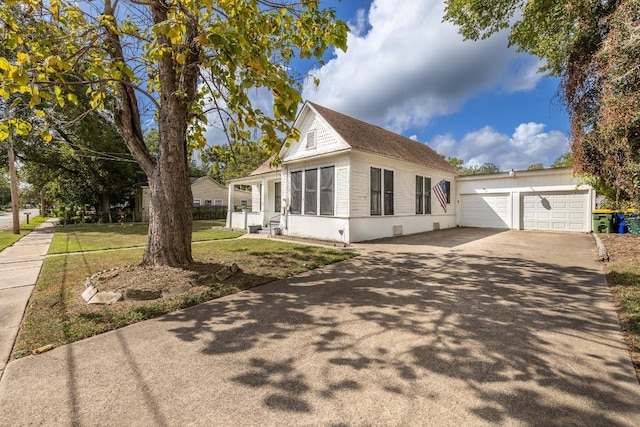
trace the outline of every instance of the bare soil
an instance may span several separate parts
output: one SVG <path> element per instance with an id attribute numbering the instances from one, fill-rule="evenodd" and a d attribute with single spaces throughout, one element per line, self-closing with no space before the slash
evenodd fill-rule
<path id="1" fill-rule="evenodd" d="M 153 267 L 130 266 L 103 271 L 91 276 L 90 281 L 99 291 L 108 291 L 124 293 L 126 289 L 155 291 L 161 290 L 163 299 L 202 290 L 219 282 L 215 277 L 215 273 L 222 269 L 223 265 L 211 263 L 195 263 L 186 269 L 163 266 Z"/>

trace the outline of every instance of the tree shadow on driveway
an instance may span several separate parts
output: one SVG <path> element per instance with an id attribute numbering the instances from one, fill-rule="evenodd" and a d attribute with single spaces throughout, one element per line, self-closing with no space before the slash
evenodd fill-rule
<path id="1" fill-rule="evenodd" d="M 218 378 L 220 387 L 243 387 L 250 398 L 260 399 L 263 410 L 281 414 L 283 423 L 414 425 L 442 424 L 543 425 L 631 425 L 640 418 L 640 393 L 601 272 L 597 269 L 535 261 L 521 257 L 491 256 L 470 253 L 420 254 L 410 253 L 372 253 L 162 317 L 180 340 L 202 342 L 202 353 L 213 358 L 212 363 L 228 363 L 227 355 L 234 355 L 226 378 Z"/>

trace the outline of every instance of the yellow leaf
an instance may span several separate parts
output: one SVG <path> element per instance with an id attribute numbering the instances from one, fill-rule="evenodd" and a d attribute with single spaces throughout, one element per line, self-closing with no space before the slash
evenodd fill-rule
<path id="1" fill-rule="evenodd" d="M 48 130 L 46 130 L 42 132 L 41 131 L 40 135 L 45 142 L 51 142 L 52 138 L 52 136 Z"/>
<path id="2" fill-rule="evenodd" d="M 0 141 L 4 141 L 5 140 L 9 137 L 9 132 L 8 127 L 5 123 L 1 123 L 3 124 L 0 124 Z"/>
<path id="3" fill-rule="evenodd" d="M 70 94 L 67 94 L 67 99 L 72 103 L 75 105 L 78 105 L 78 100 L 76 95 L 72 93 L 68 93 Z"/>
<path id="4" fill-rule="evenodd" d="M 41 97 L 37 95 L 33 95 L 29 103 L 29 108 L 33 109 L 36 106 L 41 102 Z"/>
<path id="5" fill-rule="evenodd" d="M 19 64 L 23 64 L 29 61 L 29 55 L 25 53 L 19 52 L 17 54 L 17 63 Z"/>
<path id="6" fill-rule="evenodd" d="M 0 70 L 9 70 L 11 69 L 11 65 L 6 58 L 2 57 L 0 57 Z"/>
<path id="7" fill-rule="evenodd" d="M 10 95 L 8 90 L 4 87 L 0 87 L 0 97 L 7 99 L 9 96 Z"/>
<path id="8" fill-rule="evenodd" d="M 181 65 L 184 65 L 185 61 L 185 57 L 184 53 L 178 53 L 176 56 L 176 62 Z"/>
<path id="9" fill-rule="evenodd" d="M 19 121 L 16 125 L 16 133 L 19 135 L 24 136 L 28 135 L 31 129 L 31 125 L 28 123 L 24 121 Z"/>

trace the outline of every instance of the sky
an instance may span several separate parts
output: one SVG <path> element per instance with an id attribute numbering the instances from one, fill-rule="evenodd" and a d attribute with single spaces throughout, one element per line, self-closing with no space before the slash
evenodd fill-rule
<path id="1" fill-rule="evenodd" d="M 493 162 L 503 170 L 522 170 L 533 164 L 542 163 L 546 168 L 569 149 L 569 125 L 567 116 L 557 94 L 559 81 L 536 72 L 542 63 L 539 59 L 508 47 L 507 33 L 503 32 L 481 42 L 464 41 L 453 24 L 442 22 L 445 0 L 321 0 L 322 5 L 336 8 L 338 17 L 349 24 L 348 52 L 330 51 L 323 66 L 298 63 L 301 72 L 307 72 L 321 80 L 317 89 L 310 78 L 303 91 L 303 98 L 348 115 L 385 128 L 428 145 L 444 156 L 461 158 L 468 167 Z"/>

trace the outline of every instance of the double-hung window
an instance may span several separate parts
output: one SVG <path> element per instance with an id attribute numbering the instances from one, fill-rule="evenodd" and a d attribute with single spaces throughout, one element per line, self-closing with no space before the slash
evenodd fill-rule
<path id="1" fill-rule="evenodd" d="M 427 177 L 420 176 L 416 176 L 416 214 L 431 214 L 431 178 Z"/>
<path id="2" fill-rule="evenodd" d="M 370 215 L 394 215 L 394 172 L 390 170 L 383 170 L 379 168 L 372 167 L 370 170 Z"/>
<path id="3" fill-rule="evenodd" d="M 371 215 L 382 215 L 382 178 L 381 169 L 372 167 L 370 173 L 370 182 L 371 194 L 370 198 L 371 206 Z"/>

